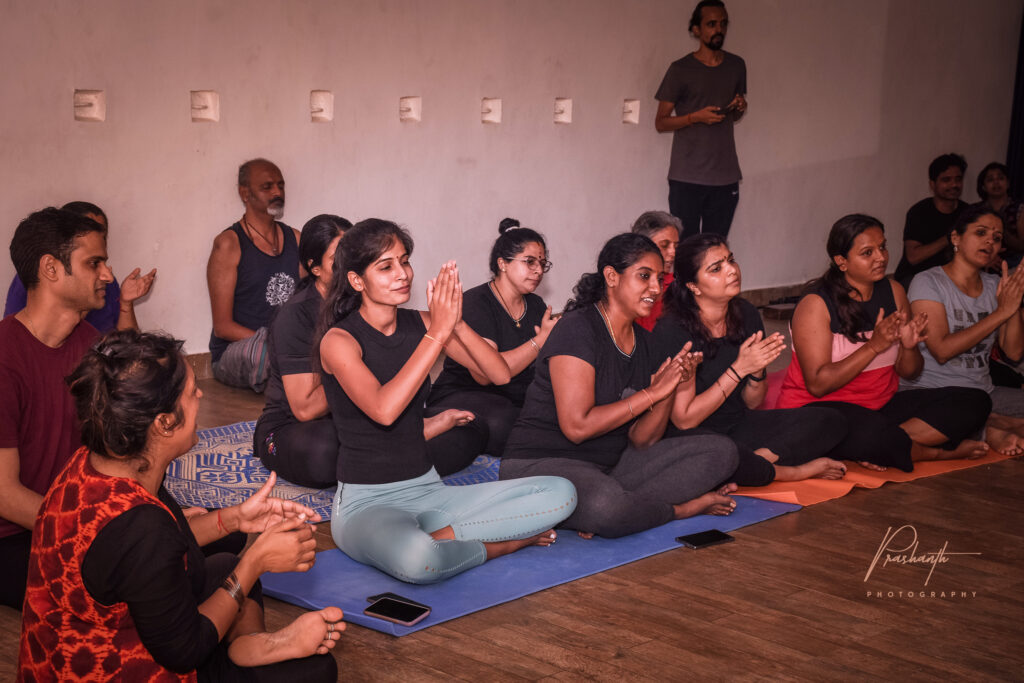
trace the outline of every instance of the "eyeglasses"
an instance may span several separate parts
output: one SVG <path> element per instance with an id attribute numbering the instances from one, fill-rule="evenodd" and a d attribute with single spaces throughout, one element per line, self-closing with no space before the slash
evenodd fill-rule
<path id="1" fill-rule="evenodd" d="M 539 268 L 545 273 L 549 272 L 553 264 L 549 261 L 545 259 L 538 259 L 531 256 L 522 258 L 507 259 L 510 261 L 520 261 L 525 263 L 527 268 L 532 270 L 538 268 Z"/>

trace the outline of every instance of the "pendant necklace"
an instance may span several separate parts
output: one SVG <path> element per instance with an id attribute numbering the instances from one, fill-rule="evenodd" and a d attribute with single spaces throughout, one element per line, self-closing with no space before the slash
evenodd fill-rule
<path id="1" fill-rule="evenodd" d="M 525 301 L 523 307 L 524 309 L 522 315 L 517 319 L 512 313 L 510 308 L 503 298 L 494 281 L 492 280 L 489 284 L 492 290 L 499 300 L 504 309 L 514 323 L 516 328 L 521 328 L 521 320 L 525 317 L 526 311 Z"/>
<path id="2" fill-rule="evenodd" d="M 266 244 L 270 247 L 273 256 L 279 256 L 280 252 L 277 245 L 278 239 L 276 221 L 273 225 L 274 231 L 274 241 L 272 242 L 260 233 L 252 228 L 244 215 L 243 214 L 242 223 L 250 240 L 254 242 L 253 233 L 261 237 Z"/>

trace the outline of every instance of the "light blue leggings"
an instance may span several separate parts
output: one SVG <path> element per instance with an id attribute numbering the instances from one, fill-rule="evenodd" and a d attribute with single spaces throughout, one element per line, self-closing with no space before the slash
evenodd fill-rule
<path id="1" fill-rule="evenodd" d="M 572 483 L 562 477 L 540 476 L 463 486 L 446 486 L 434 470 L 417 478 L 388 484 L 366 485 L 340 483 L 335 497 L 331 528 L 333 539 L 340 549 L 355 560 L 375 567 L 403 581 L 418 584 L 439 582 L 482 563 L 487 559 L 484 543 L 527 538 L 552 528 L 571 514 L 577 505 L 576 492 Z M 436 540 L 429 534 L 447 526 L 452 526 L 456 540 Z"/>

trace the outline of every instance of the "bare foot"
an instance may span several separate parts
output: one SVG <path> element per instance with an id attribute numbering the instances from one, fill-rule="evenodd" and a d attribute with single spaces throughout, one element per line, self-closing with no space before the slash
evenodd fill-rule
<path id="1" fill-rule="evenodd" d="M 713 491 L 681 504 L 674 505 L 675 519 L 682 519 L 701 514 L 707 514 L 723 516 L 731 514 L 736 506 L 735 500 L 728 495 L 738 489 L 736 483 L 728 483 L 717 490 Z"/>
<path id="2" fill-rule="evenodd" d="M 779 456 L 769 449 L 767 448 L 758 448 L 754 450 L 754 454 L 755 453 L 769 462 L 773 463 L 778 462 Z"/>
<path id="3" fill-rule="evenodd" d="M 589 540 L 593 538 L 595 534 L 593 532 L 589 532 L 577 531 L 577 534 L 582 538 L 586 540 Z"/>
<path id="4" fill-rule="evenodd" d="M 861 461 L 857 463 L 862 467 L 869 470 L 881 472 L 886 471 L 888 467 L 878 465 L 865 461 Z"/>
<path id="5" fill-rule="evenodd" d="M 926 461 L 960 459 L 977 459 L 987 454 L 989 447 L 985 442 L 973 440 L 963 440 L 955 449 L 947 450 L 936 447 L 926 446 L 917 443 L 913 444 L 912 458 L 916 461 Z"/>
<path id="6" fill-rule="evenodd" d="M 959 458 L 976 459 L 986 456 L 989 450 L 989 445 L 982 441 L 970 440 L 964 440 L 952 452 L 951 456 L 944 458 L 940 457 L 940 459 L 954 459 Z"/>
<path id="7" fill-rule="evenodd" d="M 986 430 L 986 441 L 991 448 L 1004 455 L 1008 455 L 1012 456 L 1024 453 L 1024 438 L 1010 431 L 995 427 L 990 424 Z"/>
<path id="8" fill-rule="evenodd" d="M 829 458 L 821 457 L 798 466 L 775 466 L 776 476 L 776 481 L 797 481 L 812 478 L 820 478 L 830 480 L 842 479 L 846 472 L 846 466 L 841 462 Z"/>
<path id="9" fill-rule="evenodd" d="M 232 661 L 240 666 L 260 666 L 309 656 L 315 654 L 326 654 L 336 643 L 346 626 L 342 619 L 344 615 L 340 608 L 331 606 L 320 610 L 303 614 L 287 626 L 273 633 L 256 633 L 239 637 L 229 646 L 229 656 Z"/>
<path id="10" fill-rule="evenodd" d="M 548 546 L 552 545 L 557 539 L 557 533 L 552 529 L 530 537 L 521 539 L 499 542 L 484 542 L 488 560 L 504 555 L 509 554 L 529 545 Z"/>

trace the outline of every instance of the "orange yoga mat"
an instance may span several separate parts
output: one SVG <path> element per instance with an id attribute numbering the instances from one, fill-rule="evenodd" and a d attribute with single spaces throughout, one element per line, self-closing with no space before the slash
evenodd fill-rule
<path id="1" fill-rule="evenodd" d="M 869 470 L 853 462 L 846 461 L 847 473 L 842 480 L 811 479 L 792 482 L 777 482 L 761 487 L 740 487 L 736 494 L 762 499 L 808 506 L 844 496 L 855 487 L 878 488 L 889 482 L 904 482 L 952 471 L 994 463 L 1013 457 L 990 450 L 987 456 L 973 460 L 963 459 L 915 463 L 914 471 L 909 473 L 893 468 L 880 472 Z"/>

